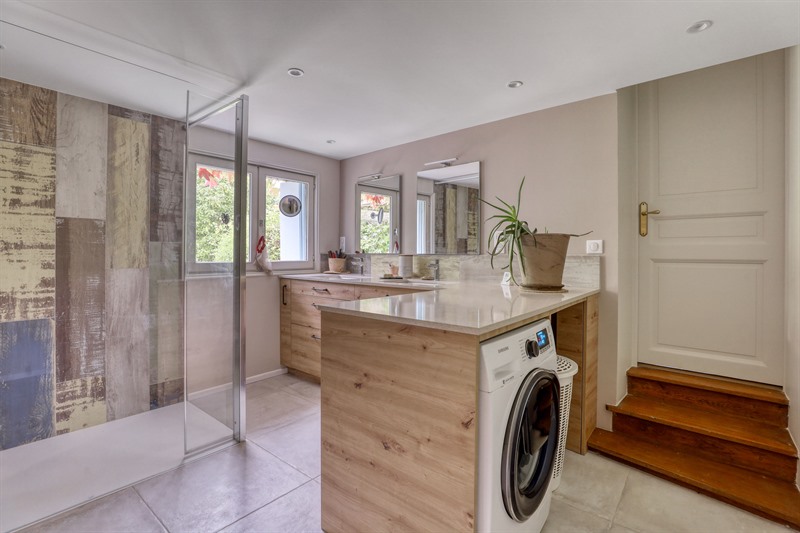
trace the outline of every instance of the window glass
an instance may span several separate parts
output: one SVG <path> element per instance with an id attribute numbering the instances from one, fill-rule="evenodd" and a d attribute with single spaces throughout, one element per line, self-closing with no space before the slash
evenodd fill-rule
<path id="1" fill-rule="evenodd" d="M 233 218 L 234 204 L 234 173 L 233 169 L 198 163 L 196 167 L 195 200 L 195 262 L 200 263 L 231 263 L 233 258 L 234 222 Z M 250 224 L 246 224 L 247 242 L 250 243 Z M 249 221 L 250 207 L 249 202 L 246 208 L 245 220 Z M 248 199 L 250 196 L 250 185 L 251 177 L 248 173 Z M 252 259 L 248 248 L 248 262 Z"/>
<path id="2" fill-rule="evenodd" d="M 308 241 L 309 225 L 310 188 L 308 183 L 300 181 L 295 181 L 267 175 L 264 182 L 265 215 L 264 220 L 264 233 L 268 255 L 271 261 L 307 261 L 309 257 Z M 287 198 L 293 200 L 284 204 L 292 207 L 282 211 L 280 207 L 282 201 L 286 202 Z"/>

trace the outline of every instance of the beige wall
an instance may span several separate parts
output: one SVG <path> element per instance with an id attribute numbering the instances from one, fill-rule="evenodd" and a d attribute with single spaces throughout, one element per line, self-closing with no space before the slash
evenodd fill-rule
<path id="1" fill-rule="evenodd" d="M 355 226 L 354 188 L 358 177 L 377 172 L 402 174 L 402 252 L 413 253 L 415 249 L 415 226 L 416 172 L 425 168 L 423 163 L 457 156 L 460 162 L 481 161 L 482 196 L 488 199 L 497 196 L 514 202 L 521 177 L 526 176 L 522 215 L 530 224 L 544 230 L 577 233 L 592 230 L 591 238 L 605 240 L 605 253 L 601 260 L 602 292 L 600 298 L 600 367 L 598 412 L 601 427 L 611 427 L 604 405 L 617 401 L 617 316 L 618 274 L 617 107 L 616 94 L 596 98 L 511 118 L 371 153 L 342 161 L 340 201 L 342 205 L 341 230 L 349 243 L 354 242 Z M 585 253 L 585 237 L 572 239 L 570 254 Z M 484 251 L 487 225 L 483 224 L 482 247 Z M 485 220 L 488 214 L 484 208 L 481 218 Z"/>
<path id="2" fill-rule="evenodd" d="M 785 391 L 790 401 L 789 428 L 796 444 L 800 445 L 800 45 L 787 50 L 786 61 L 787 132 L 786 143 L 786 243 L 786 380 Z M 796 476 L 800 484 L 800 469 Z"/>
<path id="3" fill-rule="evenodd" d="M 230 327 L 215 330 L 202 327 L 207 323 L 203 318 L 209 302 L 218 302 L 226 296 L 228 290 L 222 290 L 219 279 L 195 278 L 187 281 L 187 345 L 191 391 L 200 390 L 219 384 L 221 379 L 230 377 L 229 362 L 216 363 L 217 350 L 224 349 L 230 354 Z M 248 144 L 248 160 L 253 163 L 289 169 L 317 176 L 318 228 L 318 251 L 338 248 L 340 213 L 338 202 L 329 199 L 339 199 L 339 161 L 287 148 L 252 140 Z M 253 273 L 247 276 L 246 317 L 246 370 L 249 377 L 280 369 L 279 339 L 278 278 L 260 273 Z M 193 149 L 221 153 L 230 145 L 230 136 L 217 130 L 192 130 L 191 145 Z M 219 304 L 218 309 L 228 309 Z M 194 367 L 196 375 L 191 375 Z"/>

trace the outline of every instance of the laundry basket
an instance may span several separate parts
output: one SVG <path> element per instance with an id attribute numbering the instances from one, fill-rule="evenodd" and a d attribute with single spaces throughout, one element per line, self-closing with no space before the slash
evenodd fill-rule
<path id="1" fill-rule="evenodd" d="M 561 474 L 563 466 L 569 422 L 570 407 L 572 396 L 572 387 L 573 377 L 578 371 L 578 365 L 570 359 L 562 356 L 557 356 L 557 375 L 560 385 L 560 398 L 561 414 L 559 428 L 559 439 L 550 486 L 550 490 L 556 490 L 560 484 Z"/>

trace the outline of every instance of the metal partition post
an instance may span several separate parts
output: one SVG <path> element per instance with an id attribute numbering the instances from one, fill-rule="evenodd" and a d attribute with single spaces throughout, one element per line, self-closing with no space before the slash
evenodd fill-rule
<path id="1" fill-rule="evenodd" d="M 245 351 L 246 339 L 246 267 L 248 244 L 246 240 L 246 225 L 248 221 L 243 219 L 248 199 L 247 182 L 248 170 L 247 166 L 248 114 L 249 103 L 247 95 L 242 95 L 236 106 L 235 159 L 234 208 L 235 217 L 234 250 L 233 270 L 234 274 L 234 323 L 239 325 L 238 331 L 234 331 L 233 352 L 233 436 L 236 441 L 241 442 L 246 439 L 246 355 Z"/>

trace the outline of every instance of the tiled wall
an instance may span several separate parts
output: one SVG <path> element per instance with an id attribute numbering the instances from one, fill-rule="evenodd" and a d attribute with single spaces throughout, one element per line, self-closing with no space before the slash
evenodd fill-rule
<path id="1" fill-rule="evenodd" d="M 183 123 L 0 78 L 0 450 L 109 421 L 180 401 L 183 389 L 183 288 L 180 276 L 182 229 L 183 153 L 185 134 Z"/>

